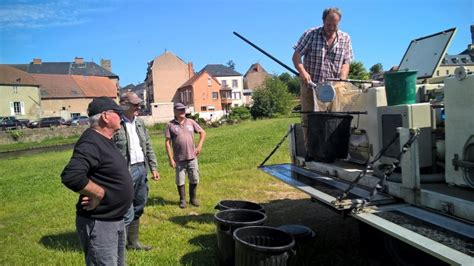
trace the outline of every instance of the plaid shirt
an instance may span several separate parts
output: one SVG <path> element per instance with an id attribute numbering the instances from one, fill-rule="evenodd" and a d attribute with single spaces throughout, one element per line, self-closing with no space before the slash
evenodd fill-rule
<path id="1" fill-rule="evenodd" d="M 331 49 L 328 45 L 326 39 L 323 33 L 323 26 L 316 28 L 312 28 L 306 31 L 295 45 L 293 48 L 303 56 L 303 64 L 306 70 L 311 76 L 313 82 L 318 83 L 325 82 L 327 78 L 339 78 L 341 70 L 343 64 L 349 64 L 353 59 L 353 55 L 350 36 L 346 33 L 339 31 L 337 33 L 337 37 Z"/>

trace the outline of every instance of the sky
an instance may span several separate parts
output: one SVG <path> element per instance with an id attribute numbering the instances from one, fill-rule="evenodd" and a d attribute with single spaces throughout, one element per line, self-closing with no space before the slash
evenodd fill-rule
<path id="1" fill-rule="evenodd" d="M 83 0 L 45 1 L 41 0 L 0 0 L 0 64 L 28 64 L 35 58 L 40 58 L 45 62 L 72 62 L 75 57 L 82 57 L 87 61 L 93 61 L 100 64 L 100 59 L 111 59 L 112 72 L 119 76 L 121 86 L 141 83 L 145 79 L 148 62 L 167 51 L 172 52 L 184 61 L 193 63 L 196 72 L 208 64 L 225 64 L 231 59 L 235 64 L 235 70 L 244 74 L 252 64 L 258 62 L 270 73 L 278 74 L 288 71 L 232 34 L 234 30 L 283 62 L 292 67 L 293 46 L 306 29 L 322 25 L 322 11 L 328 7 L 339 7 L 343 13 L 339 29 L 351 35 L 355 60 L 362 62 L 367 69 L 380 62 L 385 69 L 399 64 L 411 40 L 456 27 L 457 31 L 448 50 L 448 54 L 457 54 L 464 50 L 471 41 L 470 25 L 474 23 L 474 0 L 391 0 L 348 0 L 344 1 L 314 0 L 310 1 L 288 0 L 104 0 L 97 1 Z"/>

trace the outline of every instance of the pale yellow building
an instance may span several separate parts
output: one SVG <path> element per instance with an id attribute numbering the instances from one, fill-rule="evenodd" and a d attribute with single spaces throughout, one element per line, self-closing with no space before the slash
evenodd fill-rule
<path id="1" fill-rule="evenodd" d="M 42 103 L 42 117 L 53 116 L 60 116 L 66 119 L 81 115 L 87 116 L 87 107 L 93 98 L 104 96 L 117 100 L 117 89 L 115 81 L 107 77 L 91 76 L 69 75 L 45 74 L 31 74 L 40 85 Z"/>
<path id="2" fill-rule="evenodd" d="M 0 65 L 0 116 L 14 116 L 18 119 L 22 119 L 37 120 L 41 115 L 41 101 L 39 85 L 37 81 L 32 76 L 25 72 L 6 65 Z"/>

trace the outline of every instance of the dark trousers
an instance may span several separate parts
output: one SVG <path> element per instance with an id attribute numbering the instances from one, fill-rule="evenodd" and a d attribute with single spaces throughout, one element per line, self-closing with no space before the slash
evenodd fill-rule
<path id="1" fill-rule="evenodd" d="M 132 164 L 130 168 L 130 173 L 132 177 L 133 181 L 134 189 L 134 197 L 133 202 L 126 215 L 125 216 L 125 225 L 129 225 L 132 221 L 140 218 L 144 211 L 148 196 L 147 175 L 146 168 L 144 163 Z"/>
<path id="2" fill-rule="evenodd" d="M 80 216 L 76 216 L 76 228 L 82 248 L 85 254 L 85 259 L 86 265 L 126 265 L 125 258 L 125 226 L 123 220 L 117 221 L 101 221 L 87 218 Z"/>

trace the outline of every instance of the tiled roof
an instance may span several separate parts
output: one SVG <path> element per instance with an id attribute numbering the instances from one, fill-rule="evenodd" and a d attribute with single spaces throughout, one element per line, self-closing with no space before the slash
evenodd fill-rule
<path id="1" fill-rule="evenodd" d="M 446 65 L 444 66 L 451 65 L 470 65 L 474 64 L 474 56 L 470 56 L 469 54 L 461 54 L 457 55 L 445 55 L 441 63 L 441 65 Z"/>
<path id="2" fill-rule="evenodd" d="M 32 63 L 28 64 L 12 64 L 11 66 L 29 73 L 32 74 L 53 74 L 74 75 L 95 76 L 114 77 L 118 77 L 117 75 L 109 71 L 93 62 L 76 63 L 74 62 L 43 62 L 39 64 Z"/>
<path id="3" fill-rule="evenodd" d="M 268 73 L 259 63 L 255 63 L 251 65 L 244 76 L 244 77 L 248 75 L 249 73 L 256 72 L 261 72 Z"/>
<path id="4" fill-rule="evenodd" d="M 0 84 L 5 85 L 31 85 L 36 86 L 40 85 L 38 83 L 32 76 L 25 72 L 13 67 L 6 65 L 0 65 Z"/>
<path id="5" fill-rule="evenodd" d="M 232 69 L 221 64 L 209 64 L 205 66 L 200 72 L 204 71 L 208 72 L 211 76 L 215 77 L 234 76 L 241 76 L 243 75 L 233 70 Z"/>
<path id="6" fill-rule="evenodd" d="M 107 77 L 82 76 L 74 75 L 39 74 L 31 74 L 40 85 L 41 97 L 45 99 L 50 98 L 73 98 L 96 97 L 102 96 L 113 97 L 117 97 L 117 89 L 115 83 Z"/>
<path id="7" fill-rule="evenodd" d="M 220 82 L 206 71 L 203 71 L 202 69 L 202 71 L 196 74 L 187 81 L 177 89 L 186 87 L 191 86 L 197 81 L 197 79 L 205 74 L 207 74 L 219 84 L 220 84 Z"/>
<path id="8" fill-rule="evenodd" d="M 117 97 L 117 87 L 115 82 L 110 79 L 106 77 L 84 76 L 73 75 L 71 76 L 74 80 L 79 86 L 86 96 L 91 97 L 99 97 L 103 96 L 110 97 Z"/>
<path id="9" fill-rule="evenodd" d="M 140 83 L 136 85 L 132 84 L 130 84 L 124 87 L 122 87 L 119 89 L 123 92 L 132 91 L 134 92 L 146 90 L 146 88 L 145 83 Z"/>

